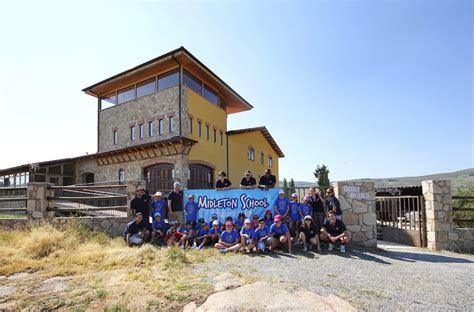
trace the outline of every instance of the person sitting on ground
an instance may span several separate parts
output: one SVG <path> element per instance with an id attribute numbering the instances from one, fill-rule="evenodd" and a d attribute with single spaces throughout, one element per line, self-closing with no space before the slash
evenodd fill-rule
<path id="1" fill-rule="evenodd" d="M 345 254 L 345 247 L 349 242 L 349 237 L 347 232 L 346 227 L 342 221 L 336 218 L 336 214 L 332 209 L 328 213 L 328 217 L 324 223 L 320 233 L 320 237 L 321 241 L 328 242 L 329 244 L 328 251 L 332 251 L 335 243 L 341 243 L 340 252 Z"/>
<path id="2" fill-rule="evenodd" d="M 165 240 L 168 247 L 174 246 L 180 243 L 181 240 L 184 236 L 184 234 L 180 233 L 177 231 L 177 227 L 178 223 L 174 221 L 172 221 L 166 235 Z"/>
<path id="3" fill-rule="evenodd" d="M 167 229 L 167 225 L 163 219 L 162 220 L 162 215 L 158 212 L 157 211 L 154 215 L 154 219 L 152 223 L 152 243 L 156 245 L 160 246 L 164 244 L 164 239 L 166 235 Z"/>
<path id="4" fill-rule="evenodd" d="M 194 200 L 194 195 L 192 194 L 191 193 L 188 197 L 188 201 L 185 206 L 185 216 L 186 222 L 194 221 L 195 222 L 197 218 L 197 216 L 199 209 L 198 205 Z"/>
<path id="5" fill-rule="evenodd" d="M 256 214 L 255 213 L 252 217 L 252 229 L 256 230 L 258 228 L 259 220 L 259 216 Z"/>
<path id="6" fill-rule="evenodd" d="M 241 242 L 242 248 L 242 252 L 247 253 L 252 252 L 254 247 L 255 233 L 251 226 L 252 225 L 252 221 L 248 219 L 245 219 L 244 224 L 240 232 Z"/>
<path id="7" fill-rule="evenodd" d="M 219 222 L 218 220 L 214 220 L 212 224 L 212 228 L 209 230 L 210 236 L 210 241 L 212 245 L 215 245 L 217 243 L 218 243 L 221 233 L 222 233 Z"/>
<path id="8" fill-rule="evenodd" d="M 270 228 L 274 221 L 274 220 L 271 210 L 266 210 L 265 212 L 264 219 L 265 221 L 265 225 L 269 228 Z"/>
<path id="9" fill-rule="evenodd" d="M 266 168 L 265 174 L 261 176 L 258 187 L 261 189 L 266 190 L 272 188 L 274 188 L 276 183 L 276 178 L 275 176 L 271 174 L 271 170 L 269 167 L 267 170 Z"/>
<path id="10" fill-rule="evenodd" d="M 303 246 L 303 251 L 308 251 L 308 246 L 311 250 L 312 246 L 316 246 L 319 253 L 320 252 L 321 252 L 320 244 L 318 236 L 318 231 L 317 227 L 314 223 L 312 217 L 308 215 L 304 217 L 304 221 L 299 230 L 299 238 L 302 242 L 304 247 Z"/>
<path id="11" fill-rule="evenodd" d="M 282 222 L 283 218 L 281 215 L 276 215 L 274 219 L 274 224 L 270 228 L 270 232 L 272 236 L 270 241 L 270 245 L 269 250 L 272 251 L 277 247 L 282 246 L 287 243 L 288 245 L 288 251 L 290 255 L 292 252 L 292 246 L 288 227 L 286 223 Z"/>
<path id="12" fill-rule="evenodd" d="M 226 177 L 226 173 L 223 171 L 222 171 L 218 173 L 219 178 L 218 179 L 216 182 L 215 189 L 219 191 L 224 190 L 230 189 L 232 184 Z"/>
<path id="13" fill-rule="evenodd" d="M 197 234 L 199 230 L 196 221 L 190 221 L 187 225 L 189 231 L 187 235 L 187 241 L 189 246 L 196 246 L 196 240 Z"/>
<path id="14" fill-rule="evenodd" d="M 182 248 L 186 248 L 189 244 L 190 239 L 192 236 L 192 231 L 190 231 L 190 227 L 188 226 L 191 224 L 181 223 L 177 230 L 178 233 L 182 234 L 182 236 L 179 242 L 179 244 L 181 247 Z"/>
<path id="15" fill-rule="evenodd" d="M 211 232 L 208 224 L 204 222 L 205 223 L 202 223 L 201 227 L 198 231 L 196 235 L 196 237 L 197 249 L 201 249 L 205 246 L 209 245 L 211 241 Z"/>
<path id="16" fill-rule="evenodd" d="M 291 196 L 291 200 L 289 204 L 290 205 L 290 209 L 289 213 L 290 221 L 289 225 L 290 231 L 291 236 L 297 238 L 298 236 L 298 229 L 300 225 L 301 221 L 299 210 L 300 205 L 298 202 L 298 195 L 294 192 Z"/>
<path id="17" fill-rule="evenodd" d="M 233 229 L 233 225 L 231 221 L 227 221 L 225 224 L 226 230 L 221 233 L 220 237 L 219 242 L 215 244 L 215 248 L 219 250 L 220 250 L 221 253 L 225 253 L 230 251 L 234 251 L 235 252 L 241 249 L 241 245 L 239 242 L 240 238 L 238 233 L 237 231 Z"/>
<path id="18" fill-rule="evenodd" d="M 284 221 L 286 222 L 287 217 L 289 213 L 289 200 L 285 197 L 285 193 L 282 189 L 278 192 L 279 196 L 276 200 L 274 204 L 274 208 L 276 216 L 277 215 L 281 215 Z"/>
<path id="19" fill-rule="evenodd" d="M 244 173 L 244 177 L 242 177 L 240 184 L 240 188 L 243 189 L 253 189 L 257 188 L 256 181 L 256 180 L 252 175 L 249 169 Z"/>
<path id="20" fill-rule="evenodd" d="M 334 211 L 335 213 L 336 219 L 342 221 L 342 211 L 340 207 L 340 203 L 338 199 L 334 196 L 334 189 L 329 187 L 326 191 L 327 198 L 326 200 L 326 204 L 328 208 L 328 211 Z"/>
<path id="21" fill-rule="evenodd" d="M 300 204 L 299 209 L 300 219 L 302 223 L 304 219 L 307 215 L 311 215 L 311 207 L 309 204 L 309 198 L 310 197 L 306 196 L 303 198 L 303 202 L 304 203 Z"/>
<path id="22" fill-rule="evenodd" d="M 147 228 L 147 224 L 144 222 L 142 213 L 138 212 L 135 216 L 134 220 L 128 223 L 124 232 L 125 236 L 125 241 L 129 247 L 136 246 L 140 246 L 144 243 L 148 236 L 149 232 Z"/>
<path id="23" fill-rule="evenodd" d="M 152 216 L 159 212 L 163 220 L 167 216 L 165 215 L 168 211 L 168 204 L 166 200 L 162 198 L 162 192 L 156 192 L 154 196 L 153 195 L 152 208 Z"/>
<path id="24" fill-rule="evenodd" d="M 238 218 L 235 222 L 234 225 L 235 229 L 240 232 L 240 230 L 244 227 L 244 223 L 246 219 L 245 213 L 241 212 L 240 214 L 239 212 Z"/>
<path id="25" fill-rule="evenodd" d="M 263 251 L 268 247 L 268 243 L 269 243 L 268 239 L 270 236 L 270 229 L 265 224 L 265 220 L 262 218 L 258 220 L 258 227 L 255 231 L 255 238 L 257 245 L 257 251 Z"/>

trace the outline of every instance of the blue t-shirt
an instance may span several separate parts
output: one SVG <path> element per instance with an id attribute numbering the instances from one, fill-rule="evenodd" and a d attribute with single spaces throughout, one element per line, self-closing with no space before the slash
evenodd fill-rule
<path id="1" fill-rule="evenodd" d="M 277 227 L 277 226 L 275 223 L 270 227 L 270 231 L 272 234 L 283 235 L 289 232 L 287 224 L 282 222 L 280 226 L 281 227 Z"/>
<path id="2" fill-rule="evenodd" d="M 177 230 L 177 232 L 181 233 L 186 234 L 190 231 L 189 230 L 187 227 L 179 227 Z"/>
<path id="3" fill-rule="evenodd" d="M 310 206 L 305 204 L 301 204 L 299 208 L 300 211 L 304 218 L 304 216 L 310 215 L 311 208 Z"/>
<path id="4" fill-rule="evenodd" d="M 253 229 L 251 228 L 248 229 L 244 227 L 243 226 L 240 232 L 242 236 L 242 234 L 247 234 L 249 237 L 249 239 L 254 239 L 255 237 L 255 233 Z"/>
<path id="5" fill-rule="evenodd" d="M 278 211 L 280 215 L 284 215 L 286 212 L 287 208 L 289 204 L 289 200 L 286 198 L 280 199 L 282 198 L 277 198 L 274 205 L 276 206 L 276 210 Z"/>
<path id="6" fill-rule="evenodd" d="M 269 227 L 265 226 L 264 228 L 257 228 L 255 231 L 255 237 L 258 241 L 259 240 L 263 237 L 268 235 L 270 232 L 270 231 Z"/>
<path id="7" fill-rule="evenodd" d="M 166 217 L 165 216 L 165 208 L 167 208 L 167 202 L 165 199 L 161 199 L 157 201 L 152 201 L 152 212 L 153 210 L 152 216 L 154 216 L 156 212 L 159 212 L 162 218 Z"/>
<path id="8" fill-rule="evenodd" d="M 197 215 L 199 208 L 197 203 L 196 202 L 190 203 L 192 202 L 187 202 L 185 206 L 186 218 L 186 222 L 192 221 L 196 221 L 197 219 Z"/>
<path id="9" fill-rule="evenodd" d="M 200 229 L 198 232 L 197 237 L 200 237 L 210 234 L 210 230 Z"/>
<path id="10" fill-rule="evenodd" d="M 300 204 L 296 202 L 290 202 L 290 213 L 289 211 L 291 221 L 295 222 L 300 220 L 299 209 Z"/>
<path id="11" fill-rule="evenodd" d="M 243 220 L 237 219 L 235 223 L 233 224 L 239 228 L 239 229 L 244 227 L 244 221 L 246 220 Z"/>
<path id="12" fill-rule="evenodd" d="M 331 197 L 326 200 L 329 210 L 334 210 L 334 206 L 336 209 L 336 215 L 342 215 L 342 211 L 340 207 L 340 203 L 338 199 L 335 197 Z"/>
<path id="13" fill-rule="evenodd" d="M 217 230 L 214 228 L 209 229 L 209 234 L 213 235 L 214 234 L 219 234 L 220 236 L 221 232 L 221 228 L 220 225 L 217 229 Z"/>
<path id="14" fill-rule="evenodd" d="M 164 220 L 160 220 L 159 222 L 155 220 L 153 220 L 152 225 L 152 229 L 155 230 L 159 230 L 165 233 L 166 233 L 167 229 L 167 225 Z"/>
<path id="15" fill-rule="evenodd" d="M 239 241 L 239 235 L 237 231 L 236 230 L 232 230 L 230 233 L 227 231 L 222 232 L 220 236 L 220 239 L 224 242 L 229 244 L 236 243 Z"/>
<path id="16" fill-rule="evenodd" d="M 274 221 L 273 218 L 268 218 L 270 219 L 265 219 L 265 225 L 269 228 L 270 228 Z"/>

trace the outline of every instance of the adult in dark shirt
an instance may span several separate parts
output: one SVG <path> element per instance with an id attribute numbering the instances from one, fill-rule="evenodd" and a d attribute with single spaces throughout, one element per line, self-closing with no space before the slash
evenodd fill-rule
<path id="1" fill-rule="evenodd" d="M 127 224 L 124 233 L 124 237 L 126 242 L 129 247 L 136 246 L 141 246 L 145 242 L 149 235 L 149 232 L 145 223 L 143 219 L 143 215 L 140 213 L 136 213 L 134 220 Z"/>
<path id="2" fill-rule="evenodd" d="M 178 182 L 174 182 L 174 189 L 168 195 L 168 199 L 169 215 L 170 219 L 178 221 L 181 225 L 184 221 L 184 205 L 183 201 L 184 195 L 183 191 L 181 189 L 181 184 Z"/>
<path id="3" fill-rule="evenodd" d="M 232 183 L 226 177 L 226 173 L 223 171 L 222 171 L 218 173 L 219 178 L 218 179 L 216 182 L 215 189 L 219 191 L 220 190 L 226 190 L 231 188 Z"/>
<path id="4" fill-rule="evenodd" d="M 310 249 L 312 246 L 316 246 L 319 253 L 321 251 L 319 239 L 319 230 L 313 222 L 312 217 L 308 215 L 304 217 L 304 219 L 303 223 L 299 228 L 299 239 L 302 241 L 304 246 L 303 250 L 306 252 L 308 249 L 308 245 Z"/>
<path id="5" fill-rule="evenodd" d="M 276 183 L 276 178 L 275 176 L 271 174 L 271 169 L 267 168 L 269 169 L 266 169 L 265 174 L 260 178 L 258 187 L 265 190 L 270 188 L 274 188 Z"/>
<path id="6" fill-rule="evenodd" d="M 149 217 L 150 216 L 151 200 L 149 196 L 145 196 L 145 191 L 143 187 L 138 187 L 136 190 L 136 194 L 135 198 L 133 198 L 130 204 L 130 207 L 134 216 L 137 213 L 141 213 L 143 217 L 143 222 L 148 226 L 150 222 Z"/>
<path id="7" fill-rule="evenodd" d="M 322 197 L 318 188 L 311 187 L 309 190 L 309 202 L 308 202 L 312 209 L 311 213 L 312 215 L 313 221 L 319 232 L 322 227 L 323 224 L 326 216 L 325 211 L 325 207 L 326 203 L 324 199 Z"/>
<path id="8" fill-rule="evenodd" d="M 334 195 L 334 189 L 332 188 L 328 188 L 326 191 L 327 198 L 326 202 L 327 208 L 328 206 L 328 211 L 334 211 L 336 215 L 337 220 L 343 221 L 342 220 L 342 210 L 341 210 L 339 201 Z"/>
<path id="9" fill-rule="evenodd" d="M 349 242 L 349 238 L 348 233 L 344 224 L 341 220 L 336 219 L 336 213 L 332 210 L 328 212 L 328 217 L 323 225 L 323 228 L 321 229 L 320 238 L 321 240 L 329 243 L 328 251 L 332 251 L 335 243 L 339 242 L 341 243 L 340 252 L 345 254 L 345 247 Z"/>
<path id="10" fill-rule="evenodd" d="M 257 188 L 256 181 L 256 179 L 254 178 L 249 170 L 248 170 L 244 173 L 244 177 L 242 177 L 240 184 L 240 188 L 243 189 L 253 189 Z"/>

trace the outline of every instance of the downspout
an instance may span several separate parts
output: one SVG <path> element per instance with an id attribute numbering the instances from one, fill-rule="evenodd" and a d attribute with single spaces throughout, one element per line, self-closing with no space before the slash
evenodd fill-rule
<path id="1" fill-rule="evenodd" d="M 226 166 L 227 176 L 230 177 L 229 166 L 229 139 L 228 139 L 229 137 L 227 133 L 226 134 Z"/>
<path id="2" fill-rule="evenodd" d="M 182 106 L 182 94 L 181 96 L 182 90 L 183 72 L 183 68 L 181 63 L 175 58 L 174 54 L 173 53 L 172 57 L 175 62 L 179 65 L 179 85 L 178 104 L 178 108 L 179 128 L 179 135 L 181 138 L 182 134 L 182 121 L 181 123 L 182 117 L 182 112 L 181 114 Z"/>
<path id="3" fill-rule="evenodd" d="M 97 153 L 99 153 L 99 147 L 100 129 L 100 119 L 101 103 L 101 99 L 99 95 L 91 91 L 88 91 L 93 94 L 97 97 L 98 102 L 97 103 L 97 110 L 98 108 L 97 115 Z"/>

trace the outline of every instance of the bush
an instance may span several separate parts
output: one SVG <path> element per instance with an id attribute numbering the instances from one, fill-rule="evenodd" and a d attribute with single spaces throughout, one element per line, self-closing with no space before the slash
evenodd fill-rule
<path id="1" fill-rule="evenodd" d="M 454 199 L 452 203 L 453 209 L 458 208 L 463 208 L 474 207 L 474 200 L 462 199 Z M 474 218 L 474 208 L 470 211 L 453 211 L 453 218 Z M 460 196 L 464 196 L 468 195 L 470 196 L 474 196 L 474 187 L 468 188 L 461 188 L 456 190 L 452 195 Z M 459 222 L 455 222 L 455 226 L 460 227 L 470 227 L 474 226 L 472 222 L 461 222 L 457 221 Z"/>
<path id="2" fill-rule="evenodd" d="M 40 227 L 32 229 L 31 233 L 25 239 L 22 247 L 24 252 L 28 254 L 33 258 L 43 258 L 49 256 L 53 252 L 61 248 L 64 240 L 64 234 L 51 226 L 47 224 L 47 226 Z"/>
<path id="3" fill-rule="evenodd" d="M 188 258 L 187 260 L 186 254 L 184 250 L 179 248 L 180 247 L 171 247 L 173 248 L 168 248 L 166 252 L 167 264 L 173 266 L 180 266 L 189 263 Z"/>

